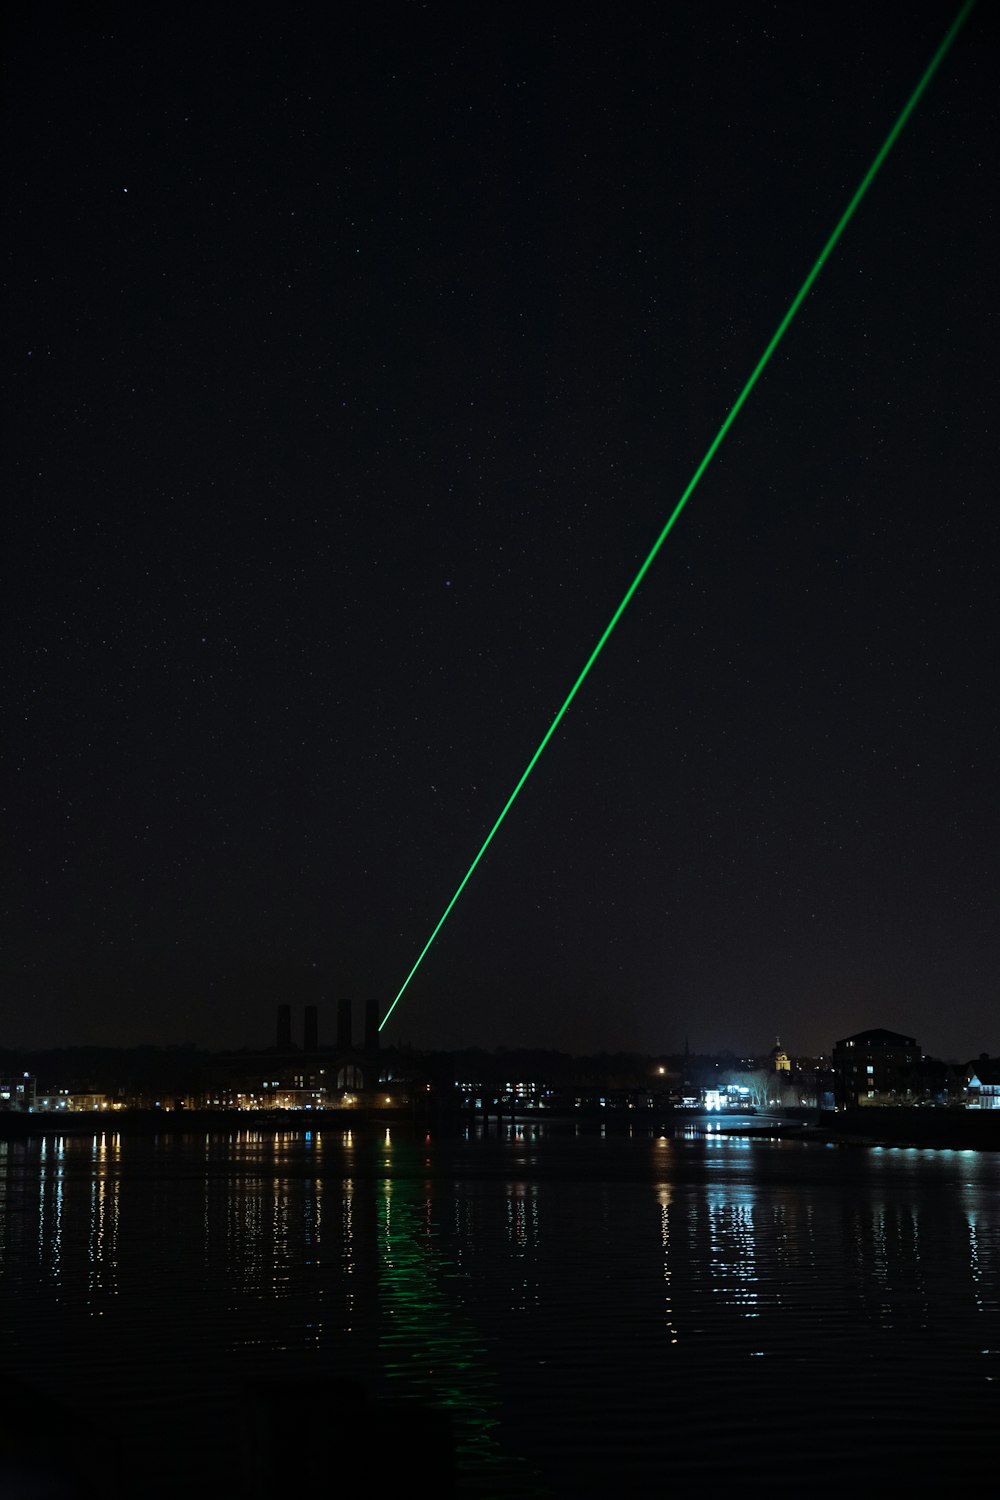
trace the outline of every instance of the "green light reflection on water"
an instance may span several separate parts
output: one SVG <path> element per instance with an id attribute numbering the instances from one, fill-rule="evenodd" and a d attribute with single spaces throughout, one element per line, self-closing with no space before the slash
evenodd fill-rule
<path id="1" fill-rule="evenodd" d="M 382 1318 L 379 1339 L 380 1360 L 393 1395 L 447 1411 L 454 1428 L 457 1494 L 541 1500 L 548 1492 L 523 1458 L 506 1451 L 500 1431 L 501 1411 L 498 1374 L 490 1363 L 488 1347 L 458 1298 L 444 1284 L 458 1273 L 436 1243 L 430 1183 L 409 1177 L 418 1160 L 400 1162 L 398 1147 L 390 1156 L 395 1175 L 382 1178 L 377 1199 L 379 1296 Z"/>

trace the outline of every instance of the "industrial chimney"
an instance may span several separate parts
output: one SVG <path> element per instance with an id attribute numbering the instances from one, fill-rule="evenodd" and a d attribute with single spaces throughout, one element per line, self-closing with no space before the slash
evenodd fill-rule
<path id="1" fill-rule="evenodd" d="M 318 1049 L 318 1014 L 316 1005 L 306 1005 L 304 1011 L 303 1051 L 314 1052 Z"/>

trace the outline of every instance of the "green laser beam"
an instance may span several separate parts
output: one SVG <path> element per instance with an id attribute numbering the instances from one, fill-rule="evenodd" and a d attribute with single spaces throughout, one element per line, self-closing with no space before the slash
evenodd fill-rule
<path id="1" fill-rule="evenodd" d="M 858 207 L 975 4 L 975 0 L 966 0 L 910 97 L 734 403 L 660 533 L 611 618 L 463 878 L 378 1027 L 381 1033 L 423 960 L 593 666 L 757 382 Z"/>

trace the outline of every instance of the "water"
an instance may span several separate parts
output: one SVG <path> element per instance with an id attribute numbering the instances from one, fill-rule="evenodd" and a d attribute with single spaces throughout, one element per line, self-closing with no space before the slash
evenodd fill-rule
<path id="1" fill-rule="evenodd" d="M 993 1464 L 1000 1406 L 1000 1153 L 834 1147 L 815 1142 L 599 1133 L 546 1124 L 458 1138 L 392 1130 L 203 1134 L 52 1136 L 0 1143 L 0 1323 L 4 1360 L 0 1496 L 273 1494 L 419 1485 L 462 1496 L 599 1496 L 620 1485 L 797 1484 L 814 1495 L 962 1480 Z"/>

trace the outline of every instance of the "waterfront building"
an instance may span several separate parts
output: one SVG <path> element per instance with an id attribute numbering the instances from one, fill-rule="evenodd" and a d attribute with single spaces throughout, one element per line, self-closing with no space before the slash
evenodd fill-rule
<path id="1" fill-rule="evenodd" d="M 1000 1110 L 1000 1061 L 984 1055 L 973 1066 L 968 1082 L 967 1108 Z"/>
<path id="2" fill-rule="evenodd" d="M 914 1038 L 882 1028 L 873 1028 L 838 1041 L 834 1046 L 832 1056 L 837 1104 L 844 1107 L 891 1105 L 912 1102 L 917 1084 L 916 1073 L 922 1058 L 921 1049 Z"/>
<path id="3" fill-rule="evenodd" d="M 0 1111 L 31 1112 L 35 1106 L 36 1084 L 35 1075 L 26 1072 L 9 1077 L 0 1077 Z"/>

